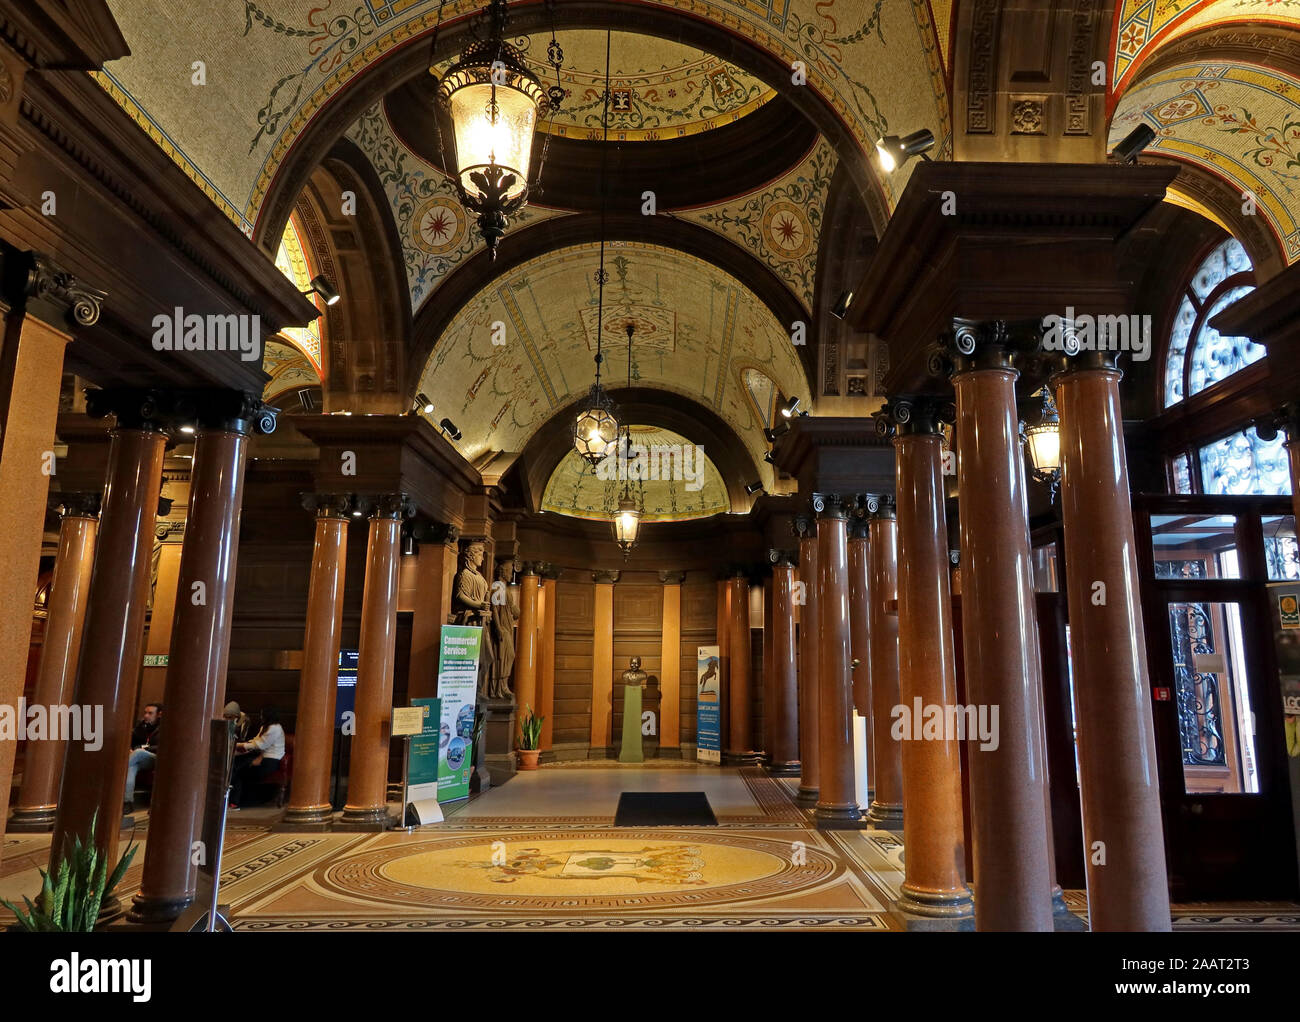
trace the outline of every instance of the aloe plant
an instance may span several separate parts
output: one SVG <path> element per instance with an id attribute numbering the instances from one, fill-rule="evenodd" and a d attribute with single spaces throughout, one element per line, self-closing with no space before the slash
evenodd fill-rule
<path id="1" fill-rule="evenodd" d="M 527 705 L 525 714 L 520 723 L 520 740 L 519 749 L 524 750 L 535 750 L 539 748 L 540 736 L 543 722 L 545 718 L 537 715 L 532 711 L 531 707 Z"/>
<path id="2" fill-rule="evenodd" d="M 90 839 L 84 844 L 79 836 L 72 840 L 70 851 L 60 860 L 55 876 L 41 869 L 42 886 L 34 904 L 24 895 L 25 911 L 1 898 L 0 903 L 15 915 L 19 924 L 28 931 L 49 932 L 89 932 L 93 930 L 103 900 L 110 895 L 126 873 L 137 849 L 132 841 L 109 876 L 107 869 L 107 858 L 101 859 L 94 841 L 97 813 L 90 822 Z"/>

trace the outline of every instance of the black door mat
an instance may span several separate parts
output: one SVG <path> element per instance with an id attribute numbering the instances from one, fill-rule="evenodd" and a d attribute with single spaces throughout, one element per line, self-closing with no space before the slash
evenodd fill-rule
<path id="1" fill-rule="evenodd" d="M 616 827 L 673 826 L 718 826 L 717 821 L 704 792 L 625 792 L 621 794 L 614 823 Z"/>

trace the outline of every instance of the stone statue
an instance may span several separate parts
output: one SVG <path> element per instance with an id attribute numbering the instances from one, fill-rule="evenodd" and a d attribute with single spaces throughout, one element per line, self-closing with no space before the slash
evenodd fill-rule
<path id="1" fill-rule="evenodd" d="M 631 658 L 629 669 L 624 672 L 622 676 L 622 683 L 625 685 L 635 685 L 644 689 L 648 679 L 648 674 L 640 669 L 641 661 L 640 657 L 635 656 Z"/>
<path id="2" fill-rule="evenodd" d="M 515 631 L 520 615 L 513 592 L 510 587 L 514 566 L 513 561 L 503 561 L 498 566 L 496 592 L 493 597 L 491 609 L 492 635 L 494 655 L 487 693 L 487 698 L 495 700 L 513 700 L 511 685 L 513 667 L 516 655 Z"/>
<path id="3" fill-rule="evenodd" d="M 480 658 L 478 676 L 478 690 L 481 695 L 487 695 L 491 668 L 494 656 L 491 624 L 492 618 L 489 583 L 480 571 L 486 548 L 482 541 L 475 540 L 468 543 L 463 553 L 462 566 L 454 581 L 453 604 L 453 624 L 478 626 L 483 628 L 480 650 Z"/>

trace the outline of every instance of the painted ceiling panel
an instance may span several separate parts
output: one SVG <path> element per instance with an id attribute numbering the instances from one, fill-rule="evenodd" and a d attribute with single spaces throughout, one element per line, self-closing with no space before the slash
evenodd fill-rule
<path id="1" fill-rule="evenodd" d="M 435 347 L 419 386 L 436 403 L 435 417 L 449 416 L 467 437 L 458 448 L 471 461 L 489 450 L 519 452 L 546 421 L 585 394 L 593 380 L 599 245 L 590 244 L 560 249 L 521 265 L 480 292 L 455 318 Z M 761 420 L 741 376 L 745 369 L 761 368 L 784 393 L 808 399 L 808 384 L 787 331 L 761 301 L 730 275 L 687 253 L 644 244 L 609 243 L 605 258 L 610 277 L 605 294 L 603 379 L 608 386 L 623 386 L 628 376 L 626 324 L 636 323 L 631 376 L 633 384 L 685 395 L 714 410 L 735 431 L 770 482 Z"/>
<path id="2" fill-rule="evenodd" d="M 653 475 L 657 478 L 630 480 L 628 485 L 642 508 L 644 522 L 663 522 L 696 519 L 727 512 L 731 509 L 726 487 L 717 468 L 704 450 L 701 465 L 691 457 L 689 479 L 675 468 L 682 464 L 677 453 L 695 442 L 668 430 L 653 426 L 633 425 L 631 429 L 631 465 L 643 465 L 644 469 L 633 468 L 628 475 Z M 541 510 L 585 519 L 608 520 L 616 509 L 626 483 L 609 473 L 598 474 L 574 451 L 570 451 L 556 468 L 546 486 L 541 504 Z M 661 455 L 671 451 L 674 470 L 659 469 L 669 461 Z"/>
<path id="3" fill-rule="evenodd" d="M 110 0 L 110 7 L 133 52 L 95 75 L 98 81 L 244 231 L 250 234 L 280 163 L 313 116 L 357 76 L 404 44 L 423 45 L 435 22 L 438 4 L 432 0 L 265 0 L 196 5 L 186 0 Z M 929 0 L 638 0 L 644 6 L 676 9 L 694 18 L 714 22 L 766 49 L 788 67 L 800 60 L 806 67 L 808 85 L 827 99 L 866 152 L 882 134 L 931 128 L 946 149 L 951 129 L 946 85 Z M 451 0 L 444 16 L 455 19 L 481 7 L 483 0 Z M 912 167 L 908 165 L 882 184 L 892 206 Z M 194 84 L 194 62 L 202 60 L 206 84 Z"/>
<path id="4" fill-rule="evenodd" d="M 1148 150 L 1201 166 L 1229 181 L 1233 186 L 1255 197 L 1260 215 L 1264 215 L 1279 240 L 1288 263 L 1300 260 L 1300 80 L 1265 68 L 1235 64 L 1183 64 L 1163 70 L 1139 83 L 1124 95 L 1112 121 L 1110 140 L 1112 147 L 1144 120 L 1158 133 Z"/>

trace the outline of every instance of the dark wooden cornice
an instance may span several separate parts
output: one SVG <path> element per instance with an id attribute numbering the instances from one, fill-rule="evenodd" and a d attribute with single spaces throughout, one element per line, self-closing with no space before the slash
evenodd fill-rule
<path id="1" fill-rule="evenodd" d="M 1300 398 L 1300 263 L 1294 263 L 1221 312 L 1210 321 L 1211 326 L 1225 336 L 1246 336 L 1265 346 L 1269 354 L 1263 362 L 1268 368 L 1267 386 L 1271 400 L 1276 405 Z"/>
<path id="2" fill-rule="evenodd" d="M 779 440 L 773 450 L 774 461 L 781 470 L 798 479 L 800 493 L 806 496 L 820 491 L 853 493 L 857 492 L 892 493 L 894 489 L 894 450 L 892 442 L 876 433 L 874 422 L 871 418 L 799 416 L 792 420 L 790 432 Z"/>
<path id="3" fill-rule="evenodd" d="M 129 55 L 130 50 L 105 0 L 7 0 L 0 4 L 0 36 L 34 68 L 90 70 L 101 67 L 105 62 Z"/>
<path id="4" fill-rule="evenodd" d="M 929 162 L 915 170 L 855 297 L 848 318 L 857 329 L 877 334 L 889 344 L 891 368 L 885 386 L 892 393 L 932 388 L 925 365 L 925 349 L 955 316 L 1018 319 L 1046 315 L 1070 305 L 1099 314 L 1129 312 L 1130 286 L 1116 273 L 1116 243 L 1161 200 L 1176 171 L 1168 167 L 1072 164 L 945 163 Z M 945 198 L 956 206 L 945 216 Z"/>
<path id="5" fill-rule="evenodd" d="M 467 503 L 491 501 L 492 489 L 485 489 L 481 477 L 438 429 L 421 416 L 357 415 L 333 414 L 295 418 L 297 429 L 321 449 L 317 472 L 317 487 L 323 492 L 405 492 L 411 496 L 419 512 L 436 520 L 461 526 L 465 521 Z M 351 451 L 356 474 L 344 474 L 345 454 Z"/>

